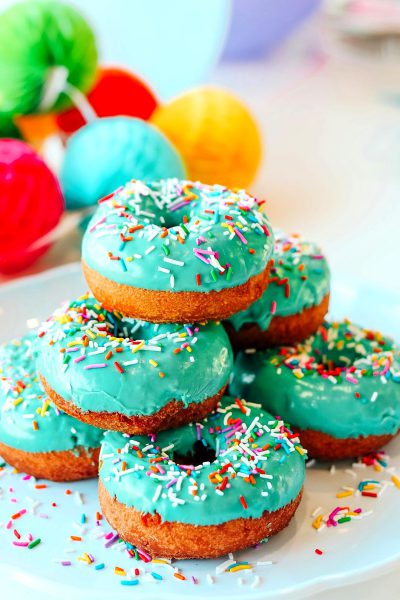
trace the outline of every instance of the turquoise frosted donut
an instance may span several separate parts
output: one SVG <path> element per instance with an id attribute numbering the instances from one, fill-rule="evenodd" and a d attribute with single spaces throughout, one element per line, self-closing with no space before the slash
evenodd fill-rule
<path id="1" fill-rule="evenodd" d="M 273 524 L 273 513 L 297 501 L 304 481 L 304 451 L 298 441 L 284 423 L 265 412 L 259 404 L 238 400 L 225 396 L 216 411 L 199 423 L 186 425 L 151 437 L 131 436 L 115 432 L 107 432 L 102 445 L 100 461 L 100 496 L 103 513 L 112 525 L 126 540 L 164 556 L 200 557 L 204 555 L 202 548 L 214 532 L 209 526 L 218 526 L 212 552 L 217 555 L 254 544 L 269 535 L 262 518 L 268 513 Z M 132 525 L 140 513 L 148 526 L 146 530 L 138 530 Z M 197 528 L 176 529 L 176 540 L 168 537 L 172 527 L 183 524 Z M 131 509 L 129 523 L 124 520 L 125 508 Z M 233 521 L 236 537 L 225 524 Z M 152 520 L 156 515 L 155 528 L 151 527 Z M 243 538 L 243 530 L 248 532 Z"/>
<path id="2" fill-rule="evenodd" d="M 327 309 L 330 289 L 330 273 L 327 261 L 317 245 L 303 239 L 298 235 L 286 235 L 280 230 L 274 228 L 275 244 L 269 284 L 262 297 L 247 308 L 231 316 L 228 321 L 228 328 L 234 346 L 238 348 L 251 347 L 265 348 L 270 345 L 286 345 L 298 342 L 313 334 L 322 321 Z M 311 309 L 318 307 L 324 303 L 324 309 L 318 312 L 319 318 L 313 319 Z"/>
<path id="3" fill-rule="evenodd" d="M 174 179 L 167 179 L 147 184 L 134 179 L 102 201 L 91 221 L 83 239 L 82 255 L 84 270 L 88 283 L 96 298 L 128 316 L 159 322 L 187 321 L 226 317 L 258 298 L 267 285 L 268 264 L 273 248 L 273 236 L 268 219 L 263 210 L 263 204 L 242 190 L 232 191 L 218 185 L 211 186 Z"/>
<path id="4" fill-rule="evenodd" d="M 83 452 L 87 457 L 91 457 L 92 469 L 88 475 L 95 476 L 97 467 L 97 452 L 103 435 L 103 431 L 77 421 L 51 404 L 40 383 L 36 371 L 36 361 L 38 353 L 37 333 L 30 333 L 19 339 L 8 343 L 0 347 L 0 454 L 10 462 L 31 473 L 30 464 L 34 468 L 35 462 L 32 456 L 44 453 L 63 453 L 70 450 L 77 458 Z M 42 477 L 47 475 L 45 463 Z M 19 459 L 26 458 L 21 467 Z M 55 461 L 54 456 L 47 461 Z M 50 463 L 47 468 L 52 471 Z M 60 473 L 60 480 L 64 475 Z"/>
<path id="5" fill-rule="evenodd" d="M 158 325 L 137 321 L 128 321 L 106 310 L 94 299 L 86 295 L 73 302 L 65 304 L 52 315 L 40 330 L 41 350 L 38 366 L 46 391 L 57 405 L 77 418 L 103 428 L 121 431 L 147 433 L 193 420 L 198 414 L 205 415 L 215 407 L 227 384 L 233 364 L 230 343 L 222 325 L 214 323 L 203 325 Z"/>
<path id="6" fill-rule="evenodd" d="M 295 424 L 300 429 L 302 442 L 314 456 L 322 453 L 324 457 L 340 458 L 357 454 L 357 447 L 379 446 L 396 434 L 400 427 L 400 357 L 398 348 L 393 341 L 377 332 L 364 329 L 347 321 L 336 323 L 324 323 L 313 336 L 293 347 L 283 347 L 262 352 L 239 354 L 236 361 L 231 392 L 254 401 L 261 401 L 267 410 Z M 317 440 L 326 442 L 323 450 Z M 304 431 L 307 436 L 308 444 L 305 440 Z M 311 432 L 319 434 L 312 437 Z"/>

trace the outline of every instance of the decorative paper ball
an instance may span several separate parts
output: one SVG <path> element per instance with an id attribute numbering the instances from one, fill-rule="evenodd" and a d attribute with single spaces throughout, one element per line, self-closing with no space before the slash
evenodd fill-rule
<path id="1" fill-rule="evenodd" d="M 135 118 L 123 117 L 111 117 L 96 120 L 78 130 L 68 141 L 61 173 L 61 182 L 68 209 L 76 208 L 95 204 L 98 200 L 133 178 L 151 180 L 166 177 L 185 177 L 185 169 L 180 156 L 168 140 L 155 127 L 144 121 Z"/>
<path id="2" fill-rule="evenodd" d="M 61 91 L 66 82 L 83 91 L 89 90 L 94 81 L 97 64 L 97 50 L 93 32 L 83 17 L 71 6 L 51 0 L 25 0 L 10 7 L 0 15 L 0 113 L 5 121 L 4 131 L 15 115 L 63 108 L 70 105 L 70 99 Z"/>
<path id="3" fill-rule="evenodd" d="M 21 133 L 12 120 L 9 114 L 2 114 L 0 111 L 0 138 L 8 137 L 19 138 L 21 137 Z M 1 99 L 0 104 L 1 106 Z M 1 71 L 1 65 L 0 68 Z"/>
<path id="4" fill-rule="evenodd" d="M 157 105 L 157 100 L 153 92 L 143 81 L 127 70 L 115 67 L 101 67 L 98 71 L 94 85 L 87 95 L 88 101 L 98 117 L 105 117 L 122 115 L 136 117 L 147 120 L 154 111 Z M 77 130 L 84 125 L 85 121 L 78 109 L 71 108 L 56 116 L 59 128 L 64 132 L 70 134 Z"/>
<path id="5" fill-rule="evenodd" d="M 262 153 L 261 140 L 255 121 L 247 108 L 235 97 L 227 91 L 210 87 L 203 87 L 189 91 L 156 110 L 150 120 L 162 131 L 178 150 L 185 162 L 189 178 L 207 183 L 217 183 L 231 187 L 247 187 L 254 178 L 260 162 Z"/>
<path id="6" fill-rule="evenodd" d="M 0 140 L 0 273 L 10 273 L 25 268 L 31 264 L 49 248 L 49 244 L 36 244 L 39 240 L 51 231 L 58 223 L 62 214 L 64 206 L 61 190 L 56 178 L 44 162 L 27 144 L 18 140 L 5 138 Z"/>
<path id="7" fill-rule="evenodd" d="M 322 0 L 297 0 L 290 2 L 275 0 L 232 0 L 232 11 L 229 30 L 223 54 L 223 58 L 236 60 L 240 59 L 257 58 L 275 49 L 280 44 L 308 17 L 316 11 Z"/>

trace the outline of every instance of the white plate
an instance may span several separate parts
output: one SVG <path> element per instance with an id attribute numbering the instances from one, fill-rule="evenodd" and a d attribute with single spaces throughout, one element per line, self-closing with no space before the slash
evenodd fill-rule
<path id="1" fill-rule="evenodd" d="M 343 485 L 355 486 L 362 479 L 390 480 L 390 472 L 377 473 L 371 468 L 354 468 L 356 479 L 345 471 L 350 464 L 336 465 L 336 473 L 332 474 L 328 465 L 318 465 L 308 470 L 304 498 L 294 520 L 285 531 L 257 549 L 252 549 L 234 555 L 236 560 L 250 562 L 255 568 L 246 571 L 217 574 L 215 569 L 224 559 L 213 561 L 183 561 L 173 564 L 188 579 L 184 581 L 174 578 L 172 569 L 155 564 L 145 565 L 127 557 L 122 544 L 104 548 L 104 539 L 94 539 L 93 531 L 111 531 L 106 523 L 96 528 L 95 517 L 98 508 L 96 481 L 67 484 L 48 483 L 46 489 L 35 489 L 35 480 L 25 480 L 7 467 L 0 478 L 0 570 L 2 597 L 13 599 L 45 600 L 56 597 L 60 600 L 119 600 L 133 595 L 137 598 L 153 598 L 157 595 L 165 599 L 181 598 L 242 599 L 244 595 L 256 600 L 271 598 L 300 598 L 328 588 L 345 585 L 381 575 L 400 564 L 400 520 L 397 515 L 400 504 L 400 490 L 391 484 L 379 499 L 355 497 L 338 500 L 335 495 Z M 78 265 L 70 265 L 0 287 L 0 342 L 21 334 L 28 328 L 37 326 L 36 320 L 45 318 L 60 301 L 79 294 L 86 289 Z M 343 282 L 334 282 L 333 316 L 346 315 L 400 336 L 399 319 L 400 305 L 399 298 Z M 327 513 L 340 503 L 375 511 L 369 517 L 316 532 L 312 527 L 311 514 L 317 506 Z M 141 576 L 133 592 L 120 584 L 121 578 L 113 573 L 116 565 L 130 572 L 136 567 L 161 574 L 164 580 L 158 582 L 150 575 Z M 43 541 L 33 550 L 14 546 L 14 527 L 22 534 L 30 533 Z M 400 439 L 387 446 L 391 466 L 400 471 Z M 25 508 L 29 511 L 13 522 L 11 529 L 5 528 L 10 516 Z M 95 563 L 90 566 L 76 559 L 85 552 L 94 555 Z M 88 520 L 81 533 L 79 525 L 83 512 Z M 70 560 L 73 566 L 63 567 L 56 560 Z M 273 561 L 271 566 L 256 566 L 257 561 Z M 70 535 L 81 535 L 82 542 L 71 542 Z M 107 567 L 96 572 L 95 565 L 103 562 Z M 32 514 L 32 500 L 41 502 Z M 198 579 L 197 586 L 190 580 L 192 575 Z M 322 555 L 315 554 L 316 547 L 323 551 Z"/>

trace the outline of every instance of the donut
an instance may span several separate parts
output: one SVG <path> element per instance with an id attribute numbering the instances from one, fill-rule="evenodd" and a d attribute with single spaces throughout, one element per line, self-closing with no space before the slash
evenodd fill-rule
<path id="1" fill-rule="evenodd" d="M 291 345 L 303 340 L 313 334 L 322 323 L 328 310 L 330 286 L 330 272 L 326 259 L 317 245 L 303 239 L 298 235 L 286 235 L 280 230 L 274 229 L 275 243 L 273 261 L 271 268 L 269 285 L 261 297 L 247 308 L 233 315 L 225 323 L 233 348 L 239 350 L 250 348 L 264 349 L 271 346 L 284 345 Z"/>
<path id="2" fill-rule="evenodd" d="M 205 558 L 216 557 L 254 545 L 278 532 L 288 525 L 300 502 L 305 473 L 304 463 L 305 453 L 296 434 L 292 433 L 284 423 L 264 411 L 260 404 L 224 396 L 215 412 L 201 422 L 147 437 L 107 432 L 102 443 L 99 466 L 99 496 L 103 515 L 124 540 L 146 550 L 152 555 L 176 558 Z"/>
<path id="3" fill-rule="evenodd" d="M 50 403 L 39 381 L 36 370 L 36 361 L 38 353 L 37 334 L 31 332 L 0 347 L 0 454 L 4 460 L 18 470 L 37 477 L 57 481 L 69 481 L 83 479 L 97 476 L 98 458 L 103 431 L 77 421 L 68 415 L 60 411 Z"/>
<path id="4" fill-rule="evenodd" d="M 233 191 L 219 185 L 206 185 L 173 179 L 165 179 L 146 184 L 134 179 L 101 202 L 84 235 L 82 251 L 83 270 L 89 287 L 96 298 L 107 306 L 129 317 L 160 323 L 180 323 L 227 318 L 247 306 L 261 296 L 268 283 L 269 261 L 273 248 L 273 234 L 267 217 L 263 211 L 264 204 L 242 190 Z"/>
<path id="5" fill-rule="evenodd" d="M 178 426 L 203 417 L 214 409 L 223 394 L 233 367 L 232 352 L 228 337 L 222 325 L 212 322 L 203 325 L 153 324 L 135 320 L 128 321 L 102 307 L 94 298 L 85 295 L 61 306 L 40 329 L 41 353 L 38 362 L 38 370 L 46 393 L 61 410 L 82 421 L 101 428 L 136 434 L 144 434 Z"/>
<path id="6" fill-rule="evenodd" d="M 399 350 L 392 340 L 377 332 L 362 328 L 345 320 L 340 322 L 324 322 L 313 336 L 292 347 L 282 347 L 261 352 L 238 353 L 230 392 L 239 396 L 243 395 L 251 401 L 259 401 L 269 411 L 292 423 L 300 435 L 302 443 L 311 457 L 329 460 L 350 458 L 377 450 L 393 438 L 400 428 L 400 357 Z"/>

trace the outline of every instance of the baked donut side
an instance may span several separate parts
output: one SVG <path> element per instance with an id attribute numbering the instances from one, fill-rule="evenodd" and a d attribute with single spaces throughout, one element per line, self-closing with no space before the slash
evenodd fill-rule
<path id="1" fill-rule="evenodd" d="M 127 317 L 132 317 L 156 323 L 184 323 L 196 321 L 225 319 L 234 313 L 247 307 L 261 296 L 269 283 L 269 265 L 260 273 L 251 277 L 244 283 L 235 287 L 224 288 L 219 291 L 198 292 L 194 291 L 183 291 L 177 292 L 153 290 L 130 286 L 110 280 L 90 267 L 82 260 L 82 269 L 89 288 L 93 294 L 103 305 L 119 311 Z"/>
<path id="2" fill-rule="evenodd" d="M 253 348 L 261 350 L 271 347 L 282 345 L 291 345 L 309 337 L 315 332 L 323 321 L 328 311 L 329 305 L 329 294 L 323 298 L 320 304 L 306 308 L 298 314 L 285 316 L 274 316 L 266 330 L 261 329 L 257 323 L 246 323 L 237 331 L 229 321 L 225 321 L 224 325 L 226 329 L 234 350 L 239 351 L 245 349 Z"/>
<path id="3" fill-rule="evenodd" d="M 80 480 L 97 477 L 99 455 L 100 447 L 85 449 L 87 448 L 78 447 L 73 450 L 40 452 L 29 452 L 16 448 L 10 446 L 0 442 L 0 454 L 5 461 L 19 471 L 23 472 L 38 478 L 58 482 L 63 482 Z"/>
<path id="4" fill-rule="evenodd" d="M 283 507 L 272 512 L 265 511 L 261 517 L 248 519 L 244 518 L 235 519 L 216 525 L 198 525 L 176 522 L 163 522 L 158 513 L 152 514 L 140 512 L 119 502 L 115 497 L 111 497 L 101 480 L 99 480 L 99 498 L 102 511 L 110 524 L 124 540 L 147 551 L 153 556 L 162 556 L 167 558 L 184 559 L 197 559 L 216 558 L 225 554 L 238 551 L 255 545 L 262 540 L 278 533 L 289 525 L 301 501 L 302 490 L 295 499 Z"/>
<path id="5" fill-rule="evenodd" d="M 156 432 L 177 427 L 198 419 L 203 419 L 206 415 L 214 410 L 226 390 L 227 384 L 215 395 L 199 403 L 190 403 L 185 407 L 182 401 L 171 400 L 159 410 L 151 415 L 128 416 L 117 412 L 82 411 L 71 402 L 64 399 L 52 389 L 43 376 L 41 376 L 41 382 L 47 394 L 58 408 L 78 420 L 93 426 L 106 430 L 118 431 L 129 434 L 142 435 L 151 432 Z"/>
<path id="6" fill-rule="evenodd" d="M 397 435 L 399 430 L 392 434 L 372 435 L 353 437 L 355 438 L 337 438 L 321 431 L 307 429 L 303 430 L 297 428 L 301 442 L 307 450 L 309 457 L 327 461 L 342 460 L 349 459 L 376 451 L 380 449 L 391 441 Z"/>
<path id="7" fill-rule="evenodd" d="M 268 286 L 260 298 L 246 309 L 232 315 L 225 324 L 233 346 L 236 351 L 251 348 L 263 349 L 274 346 L 296 344 L 313 334 L 321 324 L 328 310 L 330 289 L 330 272 L 328 262 L 318 246 L 296 234 L 288 235 L 277 229 L 273 229 L 275 240 L 273 257 L 271 261 L 270 278 Z"/>

